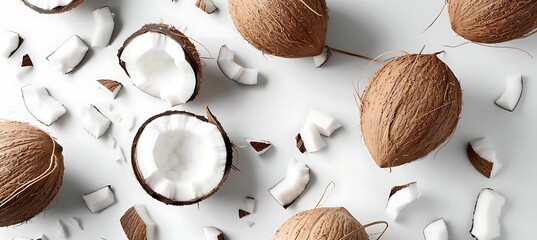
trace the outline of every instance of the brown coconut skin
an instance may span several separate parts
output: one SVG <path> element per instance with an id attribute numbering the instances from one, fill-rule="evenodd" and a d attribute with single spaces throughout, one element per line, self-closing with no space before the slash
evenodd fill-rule
<path id="1" fill-rule="evenodd" d="M 184 111 L 167 111 L 156 115 L 150 118 L 141 125 L 134 138 L 131 150 L 131 161 L 134 173 L 137 180 L 145 191 L 151 196 L 157 200 L 166 204 L 171 205 L 181 206 L 194 204 L 202 201 L 216 193 L 224 184 L 228 177 L 232 164 L 233 150 L 231 141 L 220 123 L 210 111 L 207 106 L 205 109 L 207 117 Z M 227 151 L 227 159 L 223 177 L 219 184 L 210 192 L 206 195 L 189 201 L 176 201 L 163 196 L 152 189 L 149 186 L 146 182 L 138 166 L 137 147 L 140 136 L 147 125 L 154 120 L 160 117 L 167 116 L 174 114 L 180 114 L 195 117 L 205 122 L 215 124 L 221 133 L 225 143 Z"/>
<path id="2" fill-rule="evenodd" d="M 525 37 L 533 31 L 537 26 L 537 0 L 448 0 L 448 8 L 452 29 L 458 34 L 468 40 L 480 43 L 499 43 L 521 38 Z"/>
<path id="3" fill-rule="evenodd" d="M 299 0 L 229 0 L 228 5 L 231 17 L 237 29 L 245 40 L 264 53 L 276 56 L 288 58 L 296 58 L 316 56 L 321 54 L 326 44 L 326 39 L 328 24 L 328 9 L 325 0 L 304 0 L 303 3 Z M 309 9 L 305 4 L 306 4 L 317 13 Z"/>
<path id="4" fill-rule="evenodd" d="M 26 123 L 11 121 L 0 121 L 0 227 L 9 226 L 27 221 L 45 210 L 58 193 L 63 181 L 64 166 L 62 152 L 62 147 L 48 134 L 38 128 Z M 30 180 L 34 179 L 43 174 L 44 177 L 36 181 L 32 184 L 28 184 Z M 16 190 L 25 184 L 27 184 L 27 189 L 20 191 Z M 10 200 L 6 199 L 12 194 L 16 196 Z"/>
<path id="5" fill-rule="evenodd" d="M 369 240 L 368 235 L 359 221 L 354 218 L 345 208 L 341 207 L 335 208 L 318 208 L 298 213 L 286 221 L 277 231 L 273 239 L 274 240 L 316 239 L 331 240 L 339 240 L 348 234 L 355 231 L 355 233 L 344 239 L 361 240 Z"/>
<path id="6" fill-rule="evenodd" d="M 458 122 L 462 106 L 462 94 L 459 82 L 449 67 L 434 54 L 422 55 L 413 54 L 399 57 L 386 64 L 371 77 L 362 97 L 362 105 L 360 109 L 360 123 L 364 141 L 372 157 L 379 167 L 384 168 L 393 167 L 412 162 L 425 156 L 444 142 L 453 132 Z"/>
<path id="7" fill-rule="evenodd" d="M 51 10 L 43 9 L 35 6 L 31 4 L 27 1 L 26 0 L 22 0 L 23 3 L 30 8 L 35 11 L 42 14 L 58 14 L 67 12 L 78 6 L 85 1 L 83 0 L 75 0 L 69 4 L 65 6 L 61 6 L 54 8 Z"/>
<path id="8" fill-rule="evenodd" d="M 128 240 L 147 240 L 147 231 L 146 233 L 147 228 L 145 224 L 136 211 L 134 207 L 130 207 L 124 214 L 120 219 L 120 223 L 126 235 Z"/>
<path id="9" fill-rule="evenodd" d="M 196 86 L 193 94 L 187 102 L 195 99 L 199 92 L 201 86 L 202 72 L 202 66 L 201 59 L 197 50 L 193 43 L 189 39 L 188 37 L 178 30 L 173 26 L 161 23 L 154 23 L 150 24 L 147 24 L 127 38 L 124 42 L 122 47 L 118 51 L 117 55 L 119 62 L 119 64 L 128 76 L 130 77 L 129 73 L 126 68 L 125 62 L 121 60 L 121 56 L 125 47 L 135 38 L 145 33 L 150 32 L 160 33 L 165 35 L 171 38 L 179 44 L 183 48 L 185 55 L 187 61 L 189 62 L 193 69 L 196 77 Z"/>

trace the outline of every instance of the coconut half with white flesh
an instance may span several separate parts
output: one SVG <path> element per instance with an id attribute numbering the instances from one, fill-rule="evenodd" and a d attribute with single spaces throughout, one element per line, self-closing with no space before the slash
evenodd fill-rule
<path id="1" fill-rule="evenodd" d="M 220 49 L 219 54 L 217 60 L 217 64 L 220 69 L 225 76 L 230 79 L 238 83 L 246 85 L 256 85 L 258 80 L 258 70 L 256 69 L 246 68 L 239 64 L 235 62 L 235 53 L 225 45 L 222 45 Z"/>
<path id="2" fill-rule="evenodd" d="M 485 138 L 481 138 L 470 142 L 467 147 L 467 154 L 470 161 L 476 170 L 486 177 L 489 178 L 493 177 L 498 171 L 502 165 L 497 158 L 494 150 L 488 146 L 487 142 Z"/>
<path id="3" fill-rule="evenodd" d="M 518 104 L 522 95 L 523 89 L 523 79 L 522 75 L 518 74 L 510 76 L 506 79 L 506 88 L 502 94 L 499 98 L 495 100 L 495 104 L 499 107 L 510 112 L 514 111 Z"/>
<path id="4" fill-rule="evenodd" d="M 325 47 L 321 54 L 316 56 L 312 57 L 316 68 L 322 67 L 330 58 L 332 53 L 329 47 Z"/>
<path id="5" fill-rule="evenodd" d="M 117 98 L 116 97 L 122 88 L 122 84 L 120 82 L 112 80 L 106 79 L 97 80 L 98 84 L 99 82 L 99 88 L 113 98 Z"/>
<path id="6" fill-rule="evenodd" d="M 198 93 L 200 88 L 202 75 L 202 69 L 201 60 L 195 47 L 187 37 L 173 26 L 164 24 L 147 24 L 127 38 L 118 52 L 119 63 L 136 87 L 142 91 L 150 95 L 161 99 L 167 102 L 172 106 L 183 104 L 194 99 Z"/>
<path id="7" fill-rule="evenodd" d="M 137 204 L 127 210 L 121 218 L 120 222 L 124 231 L 126 235 L 129 240 L 156 240 L 156 225 L 149 215 L 146 209 L 143 205 Z"/>
<path id="8" fill-rule="evenodd" d="M 385 209 L 388 214 L 395 220 L 399 215 L 400 211 L 405 208 L 413 202 L 421 197 L 421 193 L 419 192 L 418 187 L 416 182 L 412 182 L 407 184 L 393 187 L 390 192 L 387 205 Z"/>
<path id="9" fill-rule="evenodd" d="M 133 169 L 137 179 L 145 191 L 154 198 L 164 203 L 172 205 L 187 205 L 197 203 L 216 193 L 222 186 L 227 178 L 232 164 L 232 145 L 224 129 L 206 106 L 206 117 L 183 111 L 168 111 L 149 118 L 139 129 L 133 141 L 131 155 Z"/>
<path id="10" fill-rule="evenodd" d="M 53 0 L 55 1 L 47 0 L 21 0 L 25 5 L 37 12 L 44 14 L 55 14 L 67 12 L 80 5 L 84 0 Z"/>
<path id="11" fill-rule="evenodd" d="M 479 194 L 475 205 L 474 214 L 472 222 L 472 226 L 470 230 L 471 235 L 475 238 L 479 240 L 491 240 L 496 238 L 501 235 L 500 219 L 501 213 L 502 208 L 506 201 L 504 197 L 492 189 L 486 188 L 481 190 Z"/>
<path id="12" fill-rule="evenodd" d="M 58 101 L 51 96 L 46 88 L 44 87 L 32 85 L 26 85 L 21 88 L 22 97 L 25 105 L 30 114 L 36 119 L 44 125 L 49 126 L 66 113 L 67 111 L 63 104 Z"/>
<path id="13" fill-rule="evenodd" d="M 273 197 L 280 205 L 286 209 L 294 203 L 302 194 L 305 190 L 309 183 L 310 179 L 310 168 L 306 164 L 299 162 L 293 159 L 288 165 L 286 177 L 269 190 L 269 191 Z"/>
<path id="14" fill-rule="evenodd" d="M 447 240 L 449 239 L 448 228 L 446 223 L 444 219 L 440 218 L 432 222 L 425 227 L 423 231 L 424 236 L 425 240 Z"/>
<path id="15" fill-rule="evenodd" d="M 269 141 L 263 140 L 245 139 L 245 140 L 248 144 L 254 151 L 257 155 L 262 155 L 266 153 L 272 146 L 272 143 Z"/>
<path id="16" fill-rule="evenodd" d="M 224 235 L 221 230 L 215 227 L 211 226 L 205 226 L 201 229 L 203 229 L 205 240 L 225 240 L 225 239 Z"/>
<path id="17" fill-rule="evenodd" d="M 218 10 L 218 9 L 212 0 L 197 0 L 195 4 L 197 7 L 203 11 L 208 14 L 211 14 Z"/>
<path id="18" fill-rule="evenodd" d="M 86 56 L 89 48 L 85 43 L 77 34 L 67 40 L 52 53 L 46 59 L 59 71 L 64 74 L 69 73 L 77 68 Z"/>
<path id="19" fill-rule="evenodd" d="M 23 38 L 17 33 L 12 31 L 4 30 L 0 32 L 0 56 L 7 58 L 11 57 L 18 49 L 22 44 L 23 42 Z"/>

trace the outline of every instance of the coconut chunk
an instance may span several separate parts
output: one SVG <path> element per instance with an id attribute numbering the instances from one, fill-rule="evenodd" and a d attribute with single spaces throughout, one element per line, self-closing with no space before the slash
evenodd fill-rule
<path id="1" fill-rule="evenodd" d="M 215 227 L 211 226 L 205 226 L 203 227 L 202 228 L 204 233 L 205 239 L 206 240 L 225 240 L 224 234 L 221 231 L 221 230 Z"/>
<path id="2" fill-rule="evenodd" d="M 263 140 L 245 139 L 245 140 L 248 144 L 254 151 L 257 155 L 262 155 L 268 151 L 272 146 L 272 143 L 269 141 Z"/>
<path id="3" fill-rule="evenodd" d="M 12 56 L 12 54 L 16 52 L 18 48 L 22 45 L 23 41 L 23 40 L 18 33 L 6 30 L 2 30 L 4 31 L 0 31 L 0 55 L 5 58 L 8 58 Z"/>
<path id="4" fill-rule="evenodd" d="M 22 97 L 25 105 L 30 114 L 40 122 L 45 125 L 49 126 L 66 113 L 67 111 L 63 104 L 58 101 L 51 96 L 46 88 L 44 87 L 32 85 L 26 85 L 21 88 Z"/>
<path id="5" fill-rule="evenodd" d="M 67 238 L 69 237 L 69 233 L 67 228 L 64 223 L 60 220 L 58 220 L 57 226 L 57 230 L 58 236 L 60 236 L 62 238 Z"/>
<path id="6" fill-rule="evenodd" d="M 329 59 L 331 56 L 331 51 L 329 47 L 325 47 L 321 54 L 316 56 L 312 57 L 316 68 L 322 67 Z"/>
<path id="7" fill-rule="evenodd" d="M 299 197 L 305 190 L 310 180 L 310 168 L 306 164 L 299 162 L 293 159 L 288 165 L 286 177 L 269 190 L 269 191 L 274 198 L 280 205 L 286 209 L 296 201 Z"/>
<path id="8" fill-rule="evenodd" d="M 197 0 L 195 4 L 197 7 L 208 14 L 211 14 L 218 10 L 218 9 L 212 0 Z"/>
<path id="9" fill-rule="evenodd" d="M 83 195 L 83 199 L 87 207 L 90 211 L 92 213 L 97 213 L 107 208 L 112 205 L 115 201 L 115 196 L 112 190 L 110 185 L 108 185 L 93 192 Z"/>
<path id="10" fill-rule="evenodd" d="M 492 189 L 486 188 L 482 189 L 478 196 L 475 207 L 472 225 L 470 232 L 473 237 L 479 240 L 491 240 L 496 238 L 501 235 L 500 219 L 502 208 L 506 201 L 504 197 Z"/>
<path id="11" fill-rule="evenodd" d="M 78 35 L 74 35 L 66 41 L 60 46 L 51 54 L 46 58 L 56 69 L 62 73 L 67 74 L 76 69 L 85 57 L 89 49 L 89 48 L 84 42 Z"/>
<path id="12" fill-rule="evenodd" d="M 467 154 L 470 161 L 476 170 L 486 177 L 489 178 L 493 177 L 501 167 L 502 165 L 497 158 L 495 152 L 492 148 L 488 146 L 485 138 L 481 138 L 470 142 L 467 147 Z"/>
<path id="13" fill-rule="evenodd" d="M 91 46 L 96 47 L 104 47 L 108 46 L 114 29 L 114 21 L 113 14 L 108 6 L 106 6 L 94 10 L 93 15 L 95 24 L 95 28 Z"/>
<path id="14" fill-rule="evenodd" d="M 108 129 L 110 127 L 111 121 L 106 117 L 93 105 L 90 105 L 83 110 L 82 117 L 82 125 L 85 130 L 91 135 L 97 139 L 101 137 Z"/>
<path id="15" fill-rule="evenodd" d="M 125 212 L 125 214 L 121 217 L 120 222 L 124 231 L 126 235 L 129 240 L 156 240 L 156 225 L 151 218 L 148 213 L 146 209 L 143 205 L 136 204 Z"/>
<path id="16" fill-rule="evenodd" d="M 432 222 L 425 227 L 423 231 L 424 236 L 425 240 L 447 240 L 449 239 L 448 234 L 448 228 L 446 223 L 444 219 L 440 218 Z"/>
<path id="17" fill-rule="evenodd" d="M 20 63 L 19 66 L 20 67 L 18 70 L 16 75 L 20 78 L 33 68 L 33 63 L 29 55 L 27 54 L 25 54 L 22 58 Z"/>
<path id="18" fill-rule="evenodd" d="M 217 60 L 217 64 L 225 76 L 234 81 L 241 84 L 248 85 L 256 85 L 258 78 L 258 70 L 256 69 L 245 68 L 234 61 L 235 53 L 231 50 L 225 45 L 221 46 Z"/>
<path id="19" fill-rule="evenodd" d="M 501 108 L 510 112 L 514 111 L 518 104 L 522 95 L 523 89 L 523 77 L 519 73 L 515 75 L 509 76 L 506 80 L 506 87 L 504 91 L 500 97 L 495 100 L 495 104 Z"/>
<path id="20" fill-rule="evenodd" d="M 242 218 L 249 215 L 253 213 L 255 209 L 255 198 L 251 197 L 246 197 L 245 200 L 245 207 L 244 209 L 240 209 L 238 210 L 239 218 Z"/>
<path id="21" fill-rule="evenodd" d="M 106 79 L 97 80 L 98 84 L 99 82 L 99 89 L 100 89 L 109 95 L 113 98 L 117 98 L 116 97 L 122 88 L 122 84 L 120 82 L 112 80 Z"/>
<path id="22" fill-rule="evenodd" d="M 296 142 L 296 146 L 301 153 L 308 152 L 316 152 L 320 150 L 325 147 L 326 147 L 327 143 L 322 137 L 317 128 L 316 125 L 311 122 L 307 122 L 303 127 L 299 134 L 295 138 Z"/>
<path id="23" fill-rule="evenodd" d="M 314 109 L 310 109 L 307 119 L 307 122 L 309 122 L 313 123 L 316 127 L 320 134 L 326 137 L 330 137 L 333 133 L 334 132 L 342 126 L 335 118 L 327 114 Z"/>
<path id="24" fill-rule="evenodd" d="M 412 182 L 407 184 L 398 186 L 394 186 L 391 190 L 386 208 L 387 213 L 394 219 L 398 219 L 397 218 L 401 210 L 405 208 L 413 202 L 421 197 L 421 193 L 419 192 L 418 187 L 416 182 Z"/>

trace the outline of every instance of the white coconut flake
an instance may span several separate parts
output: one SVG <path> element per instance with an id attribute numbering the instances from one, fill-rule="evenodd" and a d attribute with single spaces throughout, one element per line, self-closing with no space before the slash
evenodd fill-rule
<path id="1" fill-rule="evenodd" d="M 429 224 L 425 227 L 423 232 L 424 234 L 425 240 L 447 240 L 449 239 L 448 230 L 447 224 L 443 218 L 434 221 Z"/>
<path id="2" fill-rule="evenodd" d="M 21 43 L 20 42 L 20 36 L 18 33 L 6 30 L 2 30 L 4 31 L 0 31 L 0 55 L 5 58 L 9 58 L 19 47 Z"/>
<path id="3" fill-rule="evenodd" d="M 305 148 L 307 152 L 311 152 L 310 153 L 319 151 L 327 145 L 326 141 L 323 139 L 316 126 L 316 125 L 311 122 L 307 122 L 303 127 L 299 133 L 302 140 Z"/>
<path id="4" fill-rule="evenodd" d="M 83 108 L 82 119 L 81 123 L 83 127 L 89 134 L 98 139 L 107 131 L 111 124 L 110 120 L 106 117 L 93 105 L 90 105 L 84 109 Z"/>
<path id="5" fill-rule="evenodd" d="M 28 110 L 31 114 L 34 117 L 40 122 L 48 126 L 54 123 L 58 119 L 66 113 L 67 111 L 63 104 L 58 101 L 51 96 L 46 88 L 44 87 L 32 85 L 26 85 L 21 88 L 22 97 L 25 105 Z"/>
<path id="6" fill-rule="evenodd" d="M 495 104 L 500 107 L 508 111 L 514 111 L 517 106 L 522 95 L 523 89 L 523 77 L 519 73 L 515 75 L 509 76 L 506 80 L 506 88 L 502 94 L 499 98 L 495 100 Z"/>
<path id="7" fill-rule="evenodd" d="M 316 68 L 318 68 L 324 65 L 327 61 L 330 58 L 331 54 L 330 48 L 326 47 L 325 47 L 320 55 L 312 57 Z"/>
<path id="8" fill-rule="evenodd" d="M 395 220 L 399 215 L 400 211 L 405 208 L 413 202 L 421 197 L 421 193 L 419 192 L 418 187 L 416 182 L 413 182 L 406 185 L 400 186 L 395 187 L 399 189 L 388 198 L 388 203 L 385 209 L 388 214 Z"/>
<path id="9" fill-rule="evenodd" d="M 95 23 L 95 28 L 91 46 L 95 47 L 104 47 L 108 46 L 114 29 L 114 19 L 113 14 L 108 6 L 106 6 L 94 10 L 93 15 Z"/>
<path id="10" fill-rule="evenodd" d="M 156 238 L 156 225 L 149 215 L 146 209 L 143 205 L 139 204 L 133 205 L 136 212 L 140 218 L 144 223 L 146 227 L 146 240 L 155 240 Z"/>
<path id="11" fill-rule="evenodd" d="M 310 122 L 314 124 L 317 128 L 320 134 L 326 137 L 330 137 L 333 133 L 334 132 L 342 126 L 335 118 L 327 114 L 314 109 L 310 109 L 307 119 L 307 122 Z"/>
<path id="12" fill-rule="evenodd" d="M 69 233 L 66 226 L 65 225 L 61 220 L 58 220 L 57 229 L 58 236 L 62 238 L 67 238 L 69 237 Z"/>
<path id="13" fill-rule="evenodd" d="M 193 95 L 197 84 L 195 72 L 191 65 L 186 59 L 185 52 L 180 44 L 165 34 L 153 32 L 147 32 L 136 37 L 125 47 L 121 56 L 121 60 L 125 62 L 125 66 L 131 78 L 132 83 L 141 90 L 148 94 L 161 99 L 167 102 L 172 106 L 186 103 Z"/>
<path id="14" fill-rule="evenodd" d="M 217 59 L 217 63 L 220 69 L 226 77 L 237 82 L 238 83 L 246 85 L 256 85 L 258 78 L 258 70 L 254 69 L 246 68 L 242 66 L 235 62 L 234 58 L 236 54 L 225 45 L 220 48 L 219 54 Z"/>
<path id="15" fill-rule="evenodd" d="M 107 208 L 112 205 L 115 201 L 115 196 L 112 190 L 110 185 L 109 185 L 90 193 L 83 195 L 83 199 L 87 207 L 90 211 L 92 213 L 97 213 Z"/>
<path id="16" fill-rule="evenodd" d="M 501 213 L 502 208 L 506 201 L 504 197 L 498 193 L 491 189 L 482 189 L 478 196 L 474 211 L 473 223 L 470 231 L 473 237 L 479 240 L 491 240 L 496 238 L 501 235 L 500 219 Z"/>
<path id="17" fill-rule="evenodd" d="M 38 8 L 40 8 L 46 10 L 52 10 L 59 7 L 63 7 L 68 5 L 72 3 L 75 0 L 26 0 L 28 3 Z"/>
<path id="18" fill-rule="evenodd" d="M 475 153 L 476 153 L 482 158 L 492 163 L 493 163 L 492 172 L 491 170 L 490 177 L 493 177 L 498 171 L 502 166 L 501 162 L 497 159 L 496 152 L 490 147 L 488 145 L 486 138 L 481 138 L 470 142 L 470 144 Z"/>
<path id="19" fill-rule="evenodd" d="M 206 226 L 202 227 L 204 233 L 205 239 L 206 240 L 224 240 L 224 236 L 220 229 L 217 228 L 212 226 Z"/>
<path id="20" fill-rule="evenodd" d="M 288 208 L 291 204 L 295 202 L 298 197 L 303 193 L 307 186 L 310 180 L 310 168 L 306 164 L 293 160 L 288 165 L 286 177 L 273 187 L 269 191 L 278 203 L 285 208 Z"/>
<path id="21" fill-rule="evenodd" d="M 72 71 L 79 65 L 86 55 L 89 49 L 88 47 L 80 37 L 76 35 L 74 35 L 66 41 L 58 48 L 51 54 L 46 59 L 58 70 L 62 73 L 66 74 Z"/>

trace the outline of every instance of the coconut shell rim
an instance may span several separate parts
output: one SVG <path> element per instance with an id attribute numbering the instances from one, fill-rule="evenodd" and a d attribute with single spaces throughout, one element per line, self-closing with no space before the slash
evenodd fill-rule
<path id="1" fill-rule="evenodd" d="M 21 0 L 24 4 L 25 5 L 35 11 L 41 14 L 59 14 L 67 12 L 75 8 L 84 2 L 84 0 L 73 0 L 72 2 L 65 6 L 60 6 L 56 7 L 51 10 L 44 9 L 37 7 L 26 0 Z"/>

